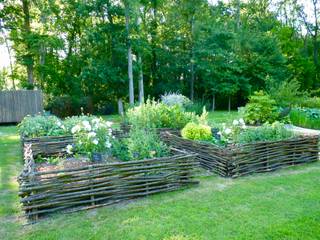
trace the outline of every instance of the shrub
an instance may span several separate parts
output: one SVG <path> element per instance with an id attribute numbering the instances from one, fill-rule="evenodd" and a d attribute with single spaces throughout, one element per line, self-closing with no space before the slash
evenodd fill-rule
<path id="1" fill-rule="evenodd" d="M 314 129 L 320 129 L 320 111 L 319 109 L 295 108 L 297 109 L 293 109 L 290 113 L 290 120 L 292 124 L 297 126 Z"/>
<path id="2" fill-rule="evenodd" d="M 260 92 L 255 92 L 254 95 L 250 96 L 249 101 L 243 109 L 244 120 L 248 123 L 254 125 L 259 125 L 267 122 L 272 123 L 278 119 L 279 115 L 279 113 L 276 106 L 276 101 L 270 98 L 270 96 L 266 94 L 262 91 L 258 91 Z"/>
<path id="3" fill-rule="evenodd" d="M 191 100 L 185 96 L 181 94 L 177 93 L 165 93 L 165 94 L 161 96 L 161 102 L 169 106 L 172 106 L 177 105 L 181 107 L 185 107 L 192 102 L 191 101 Z"/>
<path id="4" fill-rule="evenodd" d="M 71 131 L 74 136 L 75 140 L 75 146 L 67 145 L 67 149 L 70 154 L 73 152 L 85 154 L 91 157 L 94 152 L 103 153 L 107 151 L 107 150 L 111 148 L 111 141 L 112 135 L 111 122 L 107 122 L 100 118 L 94 118 L 90 121 L 84 120 L 79 123 L 72 128 Z"/>
<path id="5" fill-rule="evenodd" d="M 46 107 L 47 110 L 51 111 L 51 113 L 62 118 L 69 116 L 75 115 L 79 115 L 83 113 L 88 113 L 92 114 L 93 112 L 93 108 L 91 100 L 89 97 L 85 97 L 75 96 L 76 97 L 65 95 L 67 96 L 58 96 L 51 99 Z"/>
<path id="6" fill-rule="evenodd" d="M 128 149 L 129 157 L 134 160 L 137 160 L 150 158 L 167 156 L 169 153 L 169 148 L 160 140 L 158 135 L 156 134 L 155 130 L 148 130 L 136 128 L 134 128 L 130 131 L 128 141 Z"/>
<path id="7" fill-rule="evenodd" d="M 132 108 L 127 111 L 127 119 L 129 123 L 135 126 L 143 128 L 169 128 L 180 129 L 184 127 L 188 122 L 195 121 L 197 120 L 197 116 L 193 113 L 185 112 L 182 108 L 177 105 L 172 106 L 168 106 L 165 104 L 156 102 L 156 101 L 147 100 L 145 104 Z"/>
<path id="8" fill-rule="evenodd" d="M 293 132 L 285 128 L 284 124 L 277 122 L 276 122 L 271 125 L 269 124 L 265 124 L 262 126 L 255 128 L 248 128 L 244 131 L 240 132 L 234 139 L 234 142 L 242 144 L 255 142 L 266 141 L 275 141 L 279 140 L 288 139 L 294 136 Z"/>
<path id="9" fill-rule="evenodd" d="M 300 83 L 296 80 L 293 80 L 289 81 L 285 81 L 272 87 L 270 87 L 269 92 L 270 97 L 275 100 L 277 105 L 283 107 L 288 107 L 297 104 L 303 98 L 307 96 L 307 92 L 300 91 Z"/>
<path id="10" fill-rule="evenodd" d="M 121 160 L 125 161 L 132 160 L 139 160 L 157 157 L 163 157 L 169 155 L 169 150 L 168 146 L 163 143 L 159 138 L 155 131 L 151 129 L 149 130 L 134 127 L 130 130 L 128 138 L 124 139 L 119 139 L 115 140 L 112 147 L 112 151 L 113 155 Z"/>
<path id="11" fill-rule="evenodd" d="M 318 97 L 308 97 L 306 98 L 300 98 L 297 104 L 295 105 L 305 108 L 319 108 L 320 110 L 320 98 Z"/>
<path id="12" fill-rule="evenodd" d="M 181 134 L 183 138 L 193 140 L 199 140 L 204 141 L 211 140 L 212 138 L 211 128 L 209 126 L 201 124 L 192 123 L 188 123 L 181 131 Z"/>
<path id="13" fill-rule="evenodd" d="M 63 135 L 66 133 L 66 129 L 63 123 L 60 119 L 55 116 L 54 116 L 35 115 L 37 116 L 26 116 L 21 122 L 18 126 L 20 135 L 24 137 L 29 137 L 29 138 L 45 136 L 56 136 Z"/>
<path id="14" fill-rule="evenodd" d="M 83 121 L 88 121 L 90 122 L 97 117 L 89 115 L 81 115 L 79 116 L 74 116 L 65 118 L 65 120 L 63 121 L 65 128 L 67 134 L 72 135 L 72 131 L 71 133 L 72 128 L 78 124 L 79 124 Z"/>

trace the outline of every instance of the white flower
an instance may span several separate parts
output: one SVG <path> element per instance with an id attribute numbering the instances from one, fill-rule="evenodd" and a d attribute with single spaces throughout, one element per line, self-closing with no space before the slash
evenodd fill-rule
<path id="1" fill-rule="evenodd" d="M 69 154 L 73 154 L 72 153 L 73 146 L 69 144 L 68 144 L 66 148 L 66 152 Z"/>
<path id="2" fill-rule="evenodd" d="M 96 136 L 96 133 L 94 132 L 89 132 L 88 134 L 88 138 L 91 138 Z"/>
<path id="3" fill-rule="evenodd" d="M 80 127 L 81 126 L 78 125 L 74 126 L 71 130 L 72 134 L 76 133 L 76 132 L 80 131 Z"/>
<path id="4" fill-rule="evenodd" d="M 101 121 L 100 120 L 99 118 L 94 118 L 92 121 L 92 123 L 97 124 Z"/>
<path id="5" fill-rule="evenodd" d="M 63 124 L 59 121 L 56 122 L 58 123 L 56 123 L 58 127 L 59 127 Z"/>
<path id="6" fill-rule="evenodd" d="M 237 120 L 233 120 L 233 125 L 235 126 L 239 125 L 239 121 Z"/>
<path id="7" fill-rule="evenodd" d="M 111 148 L 111 144 L 108 140 L 107 142 L 106 140 L 105 145 L 107 148 Z"/>
<path id="8" fill-rule="evenodd" d="M 113 123 L 109 121 L 107 121 L 106 124 L 107 127 L 111 127 Z"/>
<path id="9" fill-rule="evenodd" d="M 91 126 L 89 122 L 90 121 L 85 120 L 83 122 L 82 120 L 83 127 L 84 125 L 85 130 L 90 131 L 91 131 Z"/>
<path id="10" fill-rule="evenodd" d="M 66 129 L 64 125 L 61 125 L 61 127 L 63 130 L 67 130 Z"/>
<path id="11" fill-rule="evenodd" d="M 96 145 L 99 143 L 97 139 L 95 139 L 91 142 Z"/>
<path id="12" fill-rule="evenodd" d="M 241 125 L 245 125 L 244 119 L 242 117 L 241 119 L 240 117 L 239 122 Z"/>
<path id="13" fill-rule="evenodd" d="M 221 131 L 218 131 L 217 134 L 220 135 L 222 134 Z"/>
<path id="14" fill-rule="evenodd" d="M 232 130 L 230 128 L 226 128 L 224 131 L 227 135 L 231 134 Z"/>

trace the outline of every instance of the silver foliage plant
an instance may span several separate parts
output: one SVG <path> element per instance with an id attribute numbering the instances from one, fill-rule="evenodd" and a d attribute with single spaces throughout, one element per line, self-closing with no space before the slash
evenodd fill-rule
<path id="1" fill-rule="evenodd" d="M 169 106 L 172 106 L 177 105 L 181 107 L 185 107 L 189 104 L 191 104 L 191 100 L 187 97 L 177 92 L 178 93 L 174 93 L 170 92 L 169 93 L 165 93 L 165 94 L 161 96 L 161 102 Z"/>

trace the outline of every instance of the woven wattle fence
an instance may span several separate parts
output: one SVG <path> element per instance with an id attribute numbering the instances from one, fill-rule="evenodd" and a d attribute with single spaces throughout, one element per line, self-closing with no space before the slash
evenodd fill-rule
<path id="1" fill-rule="evenodd" d="M 24 169 L 18 178 L 19 184 L 19 194 L 25 215 L 32 220 L 36 220 L 39 218 L 58 211 L 70 212 L 110 205 L 122 201 L 136 198 L 162 192 L 166 192 L 176 190 L 198 182 L 193 180 L 195 168 L 198 164 L 195 158 L 197 155 L 178 150 L 172 150 L 172 156 L 166 157 L 135 161 L 92 164 L 80 167 L 70 168 L 58 170 L 44 171 L 37 171 L 32 152 L 32 144 L 25 144 L 24 152 L 25 164 Z"/>
<path id="2" fill-rule="evenodd" d="M 273 171 L 279 168 L 305 163 L 317 161 L 319 158 L 318 136 L 305 136 L 286 140 L 265 142 L 260 142 L 241 145 L 229 146 L 224 148 L 210 143 L 195 141 L 184 139 L 179 136 L 167 132 L 161 135 L 163 140 L 172 146 L 180 149 L 194 152 L 198 154 L 197 159 L 202 167 L 220 175 L 226 177 L 237 177 L 253 173 Z"/>

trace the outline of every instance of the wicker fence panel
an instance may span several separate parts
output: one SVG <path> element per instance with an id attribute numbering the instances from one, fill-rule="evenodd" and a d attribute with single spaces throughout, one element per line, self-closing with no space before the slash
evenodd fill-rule
<path id="1" fill-rule="evenodd" d="M 193 180 L 194 170 L 197 164 L 194 154 L 179 151 L 168 157 L 136 161 L 96 164 L 76 168 L 50 171 L 36 171 L 33 157 L 31 144 L 25 144 L 25 165 L 24 170 L 18 178 L 20 186 L 19 193 L 24 210 L 27 217 L 34 220 L 49 213 L 63 210 L 69 212 L 99 207 L 131 199 L 162 192 L 172 191 L 198 182 Z"/>
<path id="2" fill-rule="evenodd" d="M 231 176 L 236 177 L 252 173 L 273 171 L 279 168 L 311 162 L 317 161 L 319 158 L 318 136 L 310 136 L 308 137 L 304 137 L 286 140 L 267 142 L 262 142 L 243 145 L 232 149 L 233 155 L 231 159 Z"/>
<path id="3" fill-rule="evenodd" d="M 272 171 L 282 167 L 317 161 L 319 158 L 318 136 L 306 136 L 293 139 L 269 142 L 260 142 L 224 148 L 219 147 L 212 144 L 189 140 L 181 138 L 180 136 L 169 133 L 162 133 L 162 138 L 165 142 L 177 148 L 187 150 L 198 154 L 197 159 L 201 166 L 224 177 L 237 177 L 253 173 Z"/>

